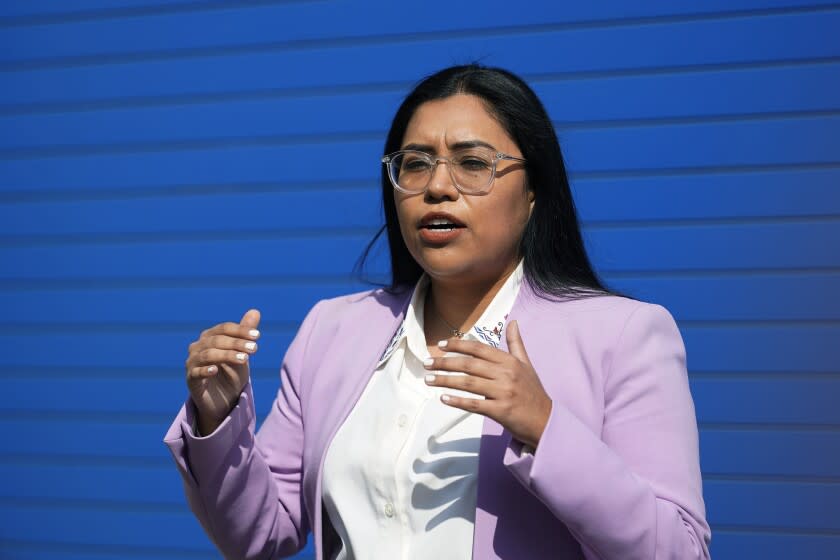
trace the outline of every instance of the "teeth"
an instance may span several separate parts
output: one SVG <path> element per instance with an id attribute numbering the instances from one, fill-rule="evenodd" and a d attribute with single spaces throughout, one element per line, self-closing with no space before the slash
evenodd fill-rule
<path id="1" fill-rule="evenodd" d="M 446 225 L 453 226 L 454 228 L 454 223 L 448 220 L 442 219 L 435 219 L 428 221 L 426 225 L 430 225 L 434 226 L 441 225 Z"/>

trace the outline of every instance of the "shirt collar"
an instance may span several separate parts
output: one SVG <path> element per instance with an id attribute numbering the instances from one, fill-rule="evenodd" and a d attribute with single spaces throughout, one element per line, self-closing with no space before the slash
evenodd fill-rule
<path id="1" fill-rule="evenodd" d="M 506 280 L 493 299 L 472 328 L 465 333 L 463 339 L 476 340 L 497 348 L 499 347 L 507 318 L 520 289 L 524 273 L 522 260 Z M 423 325 L 425 296 L 429 281 L 428 275 L 423 274 L 416 285 L 404 319 L 379 361 L 377 367 L 386 362 L 404 339 L 408 348 L 417 358 L 423 359 L 428 356 Z"/>

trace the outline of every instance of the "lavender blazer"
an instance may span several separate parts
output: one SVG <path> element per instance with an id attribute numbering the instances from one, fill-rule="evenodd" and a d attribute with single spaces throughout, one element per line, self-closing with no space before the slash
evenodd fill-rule
<path id="1" fill-rule="evenodd" d="M 695 411 L 688 385 L 684 344 L 671 314 L 661 306 L 615 296 L 553 302 L 536 297 L 525 281 L 508 319 L 517 319 L 527 351 L 554 405 L 536 454 L 522 453 L 522 445 L 493 420 L 485 419 L 480 448 L 473 558 L 623 560 L 708 559 L 710 535 L 703 502 Z M 335 537 L 321 503 L 323 462 L 330 441 L 360 396 L 389 340 L 402 321 L 412 292 L 394 295 L 379 290 L 321 301 L 308 314 L 283 360 L 278 397 L 256 437 L 253 397 L 249 383 L 227 420 L 210 436 L 196 439 L 191 431 L 194 409 L 188 400 L 164 438 L 182 475 L 189 505 L 217 547 L 229 558 L 276 558 L 294 554 L 302 548 L 312 530 L 318 559 L 327 558 Z"/>

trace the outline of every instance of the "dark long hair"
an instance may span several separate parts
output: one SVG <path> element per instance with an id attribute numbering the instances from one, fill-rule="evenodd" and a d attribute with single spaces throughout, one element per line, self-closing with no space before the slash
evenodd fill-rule
<path id="1" fill-rule="evenodd" d="M 498 121 L 519 148 L 526 162 L 527 185 L 535 194 L 534 208 L 524 230 L 520 246 L 525 278 L 537 294 L 548 299 L 571 297 L 576 298 L 618 293 L 607 288 L 593 270 L 584 246 L 559 142 L 547 112 L 534 92 L 521 78 L 506 70 L 471 64 L 444 69 L 422 80 L 405 99 L 394 116 L 386 141 L 383 154 L 391 153 L 400 149 L 407 126 L 418 107 L 426 102 L 443 99 L 456 94 L 469 94 L 481 98 L 490 114 Z M 386 231 L 391 259 L 391 291 L 400 291 L 413 287 L 424 271 L 407 250 L 400 231 L 393 189 L 384 166 L 381 177 L 382 195 L 385 223 L 368 245 L 357 264 L 357 272 L 361 271 L 377 239 Z"/>

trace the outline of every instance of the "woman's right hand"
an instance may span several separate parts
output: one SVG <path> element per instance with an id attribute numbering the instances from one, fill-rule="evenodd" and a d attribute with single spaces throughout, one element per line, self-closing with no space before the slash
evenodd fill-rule
<path id="1" fill-rule="evenodd" d="M 227 416 L 236 403 L 249 378 L 249 359 L 257 350 L 256 340 L 259 336 L 258 326 L 260 319 L 260 312 L 254 308 L 245 313 L 239 324 L 232 322 L 220 323 L 202 332 L 199 339 L 189 345 L 189 354 L 185 364 L 187 385 L 198 414 L 197 422 L 200 435 L 210 435 Z"/>

